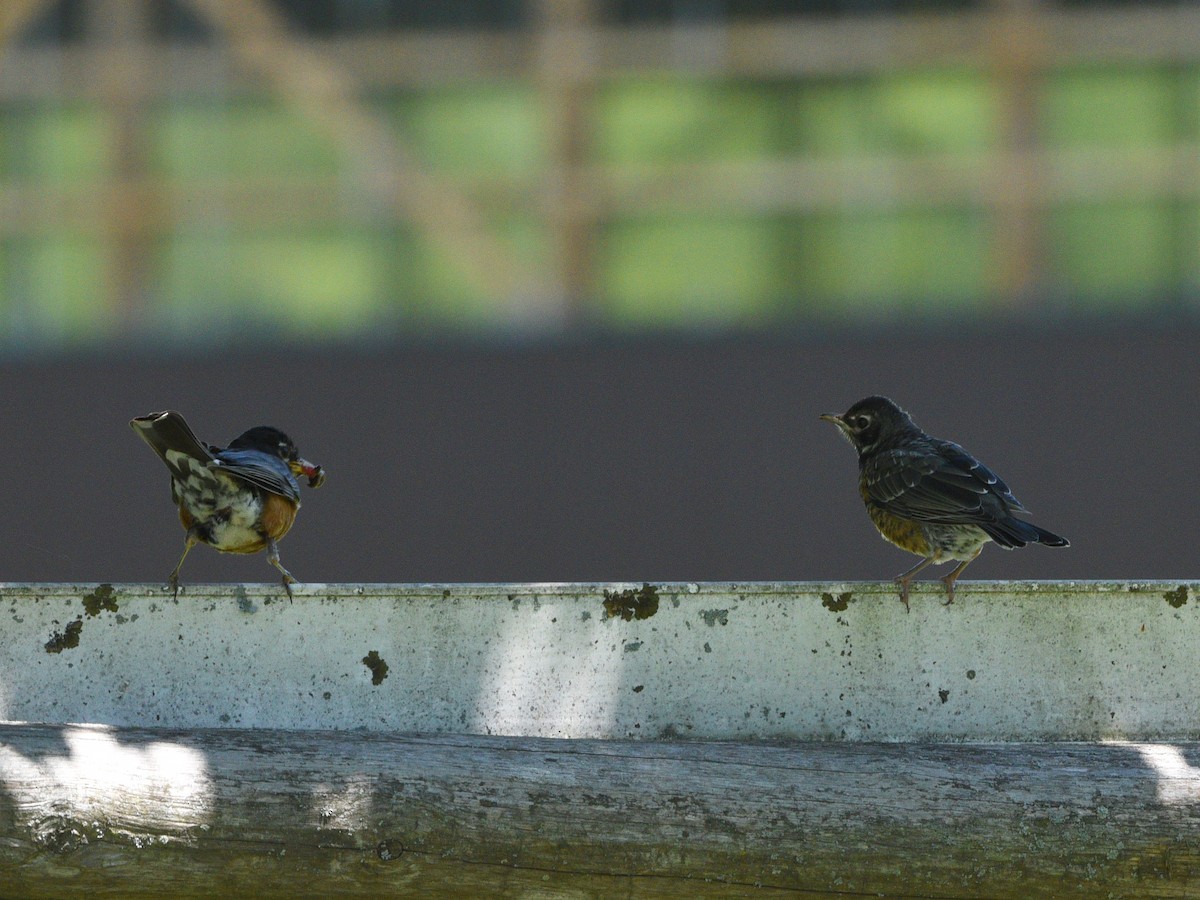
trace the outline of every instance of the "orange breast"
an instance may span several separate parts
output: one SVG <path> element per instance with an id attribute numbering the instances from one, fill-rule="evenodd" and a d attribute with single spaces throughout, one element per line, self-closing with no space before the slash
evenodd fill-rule
<path id="1" fill-rule="evenodd" d="M 263 530 L 267 535 L 276 540 L 281 539 L 290 529 L 296 517 L 298 506 L 295 502 L 276 494 L 269 493 L 264 495 L 263 509 L 261 521 Z"/>

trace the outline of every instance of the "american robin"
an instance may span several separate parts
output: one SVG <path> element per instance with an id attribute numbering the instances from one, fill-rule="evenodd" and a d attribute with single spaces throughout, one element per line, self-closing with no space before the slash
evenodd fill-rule
<path id="1" fill-rule="evenodd" d="M 199 441 L 179 412 L 166 411 L 135 418 L 129 422 L 136 432 L 159 456 L 171 471 L 172 499 L 178 507 L 180 520 L 186 532 L 184 553 L 167 581 L 177 597 L 179 571 L 189 551 L 197 543 L 206 543 L 222 552 L 253 553 L 266 549 L 268 562 L 282 574 L 282 583 L 290 599 L 295 578 L 281 565 L 277 543 L 291 528 L 300 505 L 298 476 L 305 476 L 310 487 L 320 487 L 325 478 L 324 469 L 301 458 L 291 438 L 271 426 L 257 426 L 242 433 L 224 449 Z"/>
<path id="2" fill-rule="evenodd" d="M 887 541 L 925 559 L 894 579 L 901 585 L 900 598 L 908 609 L 909 586 L 914 576 L 930 565 L 958 559 L 959 564 L 944 578 L 950 605 L 954 599 L 954 582 L 990 539 L 1006 550 L 1037 543 L 1052 547 L 1069 547 L 1068 540 L 1012 515 L 1025 509 L 999 477 L 957 444 L 929 436 L 915 424 L 909 414 L 888 398 L 873 395 L 856 403 L 844 415 L 824 414 L 819 417 L 836 425 L 858 452 L 860 493 L 874 525 Z"/>

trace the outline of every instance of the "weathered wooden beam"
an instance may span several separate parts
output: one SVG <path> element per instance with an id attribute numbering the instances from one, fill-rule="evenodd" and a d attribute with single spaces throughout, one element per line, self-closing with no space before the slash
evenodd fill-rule
<path id="1" fill-rule="evenodd" d="M 6 896 L 373 896 L 406 890 L 420 896 L 559 897 L 722 897 L 790 892 L 845 896 L 963 897 L 1184 896 L 1200 873 L 1199 744 L 809 744 L 681 743 L 235 730 L 153 730 L 70 725 L 2 725 L 0 729 L 0 883 Z"/>

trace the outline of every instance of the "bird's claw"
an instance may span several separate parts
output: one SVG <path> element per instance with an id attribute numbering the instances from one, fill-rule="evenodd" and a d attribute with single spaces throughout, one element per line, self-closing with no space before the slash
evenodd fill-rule
<path id="1" fill-rule="evenodd" d="M 954 579 L 947 576 L 939 579 L 945 584 L 948 598 L 942 605 L 944 606 L 948 606 L 954 603 Z"/>

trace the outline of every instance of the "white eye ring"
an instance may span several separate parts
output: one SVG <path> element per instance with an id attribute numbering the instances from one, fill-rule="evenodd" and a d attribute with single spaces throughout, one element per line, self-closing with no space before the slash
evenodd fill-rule
<path id="1" fill-rule="evenodd" d="M 854 422 L 855 426 L 860 429 L 864 429 L 870 425 L 871 421 L 870 417 L 865 415 L 860 415 L 854 418 Z"/>

